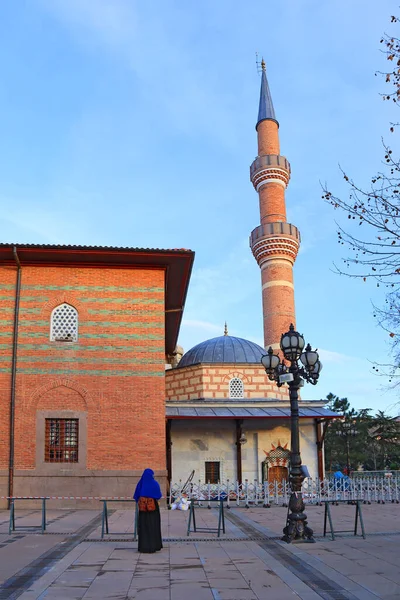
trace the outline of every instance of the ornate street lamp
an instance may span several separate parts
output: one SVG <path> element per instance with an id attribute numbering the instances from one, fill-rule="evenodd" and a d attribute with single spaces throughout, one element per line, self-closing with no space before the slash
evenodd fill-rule
<path id="1" fill-rule="evenodd" d="M 317 383 L 322 366 L 317 352 L 313 350 L 308 343 L 304 350 L 305 342 L 304 337 L 295 330 L 292 323 L 288 332 L 281 335 L 280 347 L 285 359 L 289 362 L 289 366 L 274 353 L 271 347 L 267 350 L 267 354 L 262 357 L 261 361 L 270 380 L 276 382 L 279 387 L 287 383 L 289 390 L 291 417 L 291 446 L 289 479 L 291 491 L 289 503 L 289 512 L 286 525 L 283 530 L 284 535 L 282 540 L 290 543 L 294 538 L 314 542 L 313 531 L 307 524 L 307 517 L 304 511 L 304 505 L 301 488 L 305 475 L 301 462 L 299 432 L 298 389 L 304 385 L 304 379 L 313 385 Z"/>

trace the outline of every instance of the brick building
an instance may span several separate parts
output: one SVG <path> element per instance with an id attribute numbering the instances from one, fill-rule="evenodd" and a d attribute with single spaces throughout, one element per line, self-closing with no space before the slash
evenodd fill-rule
<path id="1" fill-rule="evenodd" d="M 166 372 L 167 460 L 168 475 L 171 482 L 185 481 L 193 469 L 196 478 L 206 482 L 256 480 L 281 481 L 288 478 L 290 447 L 290 407 L 284 387 L 278 388 L 267 378 L 260 361 L 266 350 L 251 341 L 229 336 L 226 327 L 224 335 L 201 343 L 185 353 L 177 366 Z M 312 477 L 323 477 L 323 423 L 337 415 L 324 407 L 325 401 L 310 401 L 302 400 L 300 411 L 301 448 L 303 461 L 307 466 Z"/>
<path id="2" fill-rule="evenodd" d="M 1 338 L 0 387 L 0 486 L 1 506 L 5 504 L 5 496 L 14 495 L 129 496 L 143 468 L 151 466 L 164 486 L 166 479 L 165 446 L 165 366 L 176 345 L 194 254 L 187 250 L 145 250 L 141 249 L 1 244 L 0 249 Z"/>

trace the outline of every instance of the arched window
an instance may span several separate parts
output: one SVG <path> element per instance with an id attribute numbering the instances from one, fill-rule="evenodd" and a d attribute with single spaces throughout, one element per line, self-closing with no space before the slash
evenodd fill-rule
<path id="1" fill-rule="evenodd" d="M 55 308 L 52 312 L 51 317 L 51 321 L 50 340 L 57 342 L 75 342 L 78 338 L 78 312 L 74 307 L 66 303 L 63 303 Z"/>
<path id="2" fill-rule="evenodd" d="M 232 398 L 243 398 L 244 396 L 244 385 L 242 379 L 241 379 L 237 377 L 233 377 L 229 382 L 229 397 Z"/>

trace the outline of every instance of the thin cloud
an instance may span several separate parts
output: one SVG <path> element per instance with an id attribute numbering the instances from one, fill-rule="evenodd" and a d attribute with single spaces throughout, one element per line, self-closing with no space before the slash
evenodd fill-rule
<path id="1" fill-rule="evenodd" d="M 137 17 L 132 2 L 127 2 L 123 0 L 114 0 L 110 2 L 102 0 L 41 0 L 42 5 L 70 27 L 82 34 L 86 34 L 85 39 L 88 43 L 87 33 L 95 33 L 99 40 L 110 48 L 123 53 L 130 48 L 137 33 Z"/>
<path id="2" fill-rule="evenodd" d="M 349 361 L 355 361 L 360 360 L 359 358 L 346 355 L 338 352 L 321 349 L 318 349 L 319 357 L 320 355 L 321 360 L 324 364 L 327 363 L 343 364 Z"/>
<path id="3" fill-rule="evenodd" d="M 184 327 L 193 328 L 199 329 L 206 332 L 212 332 L 217 334 L 220 333 L 221 335 L 221 326 L 216 324 L 204 321 L 189 319 L 183 319 L 182 324 Z"/>
<path id="4" fill-rule="evenodd" d="M 41 242 L 52 243 L 66 243 L 65 237 L 61 237 L 57 235 L 56 231 L 60 221 L 59 219 L 53 219 L 47 214 L 35 212 L 22 211 L 24 212 L 3 213 L 0 218 L 0 223 L 3 222 L 2 228 L 3 234 L 3 242 L 18 242 L 22 243 L 37 242 L 39 237 Z M 23 234 L 24 238 L 20 239 Z"/>
<path id="5" fill-rule="evenodd" d="M 150 19 L 145 7 L 122 0 L 107 2 L 103 0 L 41 0 L 43 6 L 72 32 L 81 45 L 91 51 L 98 51 L 99 46 L 123 63 L 140 79 L 140 94 L 146 94 L 149 102 L 157 101 L 157 111 L 168 116 L 177 129 L 189 135 L 205 135 L 217 138 L 219 143 L 225 146 L 237 145 L 234 123 L 234 112 L 229 108 L 236 97 L 223 87 L 220 80 L 211 79 L 212 75 L 200 62 L 195 63 L 185 50 L 188 39 L 187 14 L 172 7 L 167 16 L 159 16 L 157 10 L 153 10 Z M 173 35 L 173 30 L 178 28 L 181 23 L 180 35 Z M 197 127 L 193 129 L 193 118 L 197 123 Z"/>

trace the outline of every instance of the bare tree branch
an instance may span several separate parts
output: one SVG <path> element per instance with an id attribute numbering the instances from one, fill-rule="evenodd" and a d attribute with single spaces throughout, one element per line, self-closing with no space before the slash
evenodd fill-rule
<path id="1" fill-rule="evenodd" d="M 393 387 L 400 386 L 400 158 L 394 156 L 391 147 L 382 140 L 383 157 L 381 169 L 372 177 L 368 188 L 361 187 L 340 168 L 344 179 L 349 187 L 348 199 L 338 198 L 328 188 L 326 184 L 322 185 L 323 193 L 322 198 L 340 212 L 347 214 L 349 229 L 337 224 L 338 244 L 347 247 L 349 254 L 342 259 L 346 270 L 334 264 L 334 273 L 364 280 L 374 279 L 378 288 L 381 284 L 386 289 L 384 307 L 374 307 L 374 314 L 379 324 L 390 336 L 393 362 L 387 365 L 374 364 L 374 371 L 388 378 Z M 391 85 L 393 90 L 381 95 L 384 100 L 391 100 L 400 107 L 400 39 L 384 33 L 380 41 L 383 46 L 382 51 L 391 65 L 387 71 L 379 71 L 374 74 L 384 77 L 385 83 Z M 398 123 L 390 123 L 390 132 L 394 132 Z M 398 24 L 398 18 L 392 15 L 390 23 Z M 357 223 L 358 234 L 353 230 Z"/>

